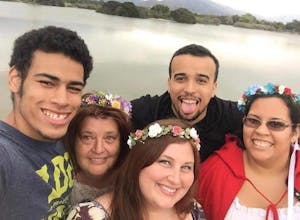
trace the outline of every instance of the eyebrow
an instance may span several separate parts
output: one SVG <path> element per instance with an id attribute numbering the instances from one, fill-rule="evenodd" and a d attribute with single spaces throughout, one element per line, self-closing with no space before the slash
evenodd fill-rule
<path id="1" fill-rule="evenodd" d="M 82 130 L 78 133 L 93 133 L 93 132 L 85 130 Z"/>
<path id="2" fill-rule="evenodd" d="M 201 73 L 197 73 L 196 76 L 199 77 L 203 77 L 209 79 L 209 76 L 205 74 Z M 179 76 L 184 76 L 188 74 L 184 73 L 174 73 L 174 77 Z"/>
<path id="3" fill-rule="evenodd" d="M 61 79 L 51 74 L 47 73 L 38 73 L 33 76 L 35 77 L 45 77 L 53 81 L 55 81 L 59 82 L 60 80 Z M 68 84 L 74 85 L 78 85 L 84 87 L 84 83 L 80 81 L 70 81 Z"/>
<path id="4" fill-rule="evenodd" d="M 117 131 L 107 131 L 104 133 L 111 135 L 119 135 L 119 132 Z"/>
<path id="5" fill-rule="evenodd" d="M 287 122 L 287 120 L 285 119 L 280 118 L 276 117 L 271 117 L 273 118 L 270 118 L 266 121 L 280 121 Z M 262 120 L 261 117 L 258 116 L 254 114 L 249 113 L 251 114 L 248 114 L 248 116 L 250 116 L 260 120 Z"/>
<path id="6" fill-rule="evenodd" d="M 247 116 L 256 117 L 256 118 L 260 118 L 260 117 L 254 114 L 249 113 Z"/>

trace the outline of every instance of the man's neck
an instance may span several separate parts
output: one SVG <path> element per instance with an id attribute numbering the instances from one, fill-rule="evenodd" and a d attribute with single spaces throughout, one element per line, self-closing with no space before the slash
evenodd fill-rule
<path id="1" fill-rule="evenodd" d="M 11 126 L 16 128 L 16 123 L 13 111 L 12 111 L 5 117 L 4 117 L 2 121 L 3 121 Z"/>

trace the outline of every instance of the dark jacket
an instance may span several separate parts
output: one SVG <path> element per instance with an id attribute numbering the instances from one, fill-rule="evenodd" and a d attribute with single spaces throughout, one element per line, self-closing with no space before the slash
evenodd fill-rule
<path id="1" fill-rule="evenodd" d="M 242 126 L 242 113 L 236 108 L 236 102 L 229 101 L 214 97 L 209 103 L 207 112 L 205 118 L 193 126 L 197 129 L 201 140 L 201 152 L 200 150 L 201 161 L 203 161 L 216 150 L 220 148 L 225 142 L 225 134 L 230 133 L 238 134 L 241 130 Z M 142 129 L 150 123 L 157 120 L 176 117 L 171 108 L 171 99 L 169 93 L 165 92 L 162 96 L 154 96 L 146 95 L 132 101 L 133 110 L 132 111 L 132 121 L 134 129 Z"/>

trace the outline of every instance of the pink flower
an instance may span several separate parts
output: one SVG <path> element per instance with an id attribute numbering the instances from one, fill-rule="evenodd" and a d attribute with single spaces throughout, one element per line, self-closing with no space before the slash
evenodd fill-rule
<path id="1" fill-rule="evenodd" d="M 175 136 L 179 136 L 182 132 L 183 130 L 181 127 L 177 126 L 173 126 L 172 128 L 172 132 Z"/>
<path id="2" fill-rule="evenodd" d="M 284 94 L 289 95 L 293 94 L 292 93 L 291 89 L 289 88 L 285 88 L 284 90 Z"/>
<path id="3" fill-rule="evenodd" d="M 199 137 L 194 139 L 197 144 L 200 144 L 200 138 Z"/>
<path id="4" fill-rule="evenodd" d="M 136 129 L 135 135 L 137 139 L 141 138 L 143 134 L 143 131 L 138 129 L 137 131 Z"/>

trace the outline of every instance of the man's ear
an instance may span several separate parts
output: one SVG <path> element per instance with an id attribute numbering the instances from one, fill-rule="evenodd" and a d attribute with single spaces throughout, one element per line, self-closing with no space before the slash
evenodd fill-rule
<path id="1" fill-rule="evenodd" d="M 21 78 L 19 74 L 17 69 L 16 69 L 15 66 L 11 67 L 9 71 L 8 82 L 9 88 L 12 93 L 18 93 L 20 91 L 21 85 Z"/>
<path id="2" fill-rule="evenodd" d="M 217 82 L 214 82 L 212 95 L 211 98 L 213 98 L 216 94 L 218 86 Z"/>

